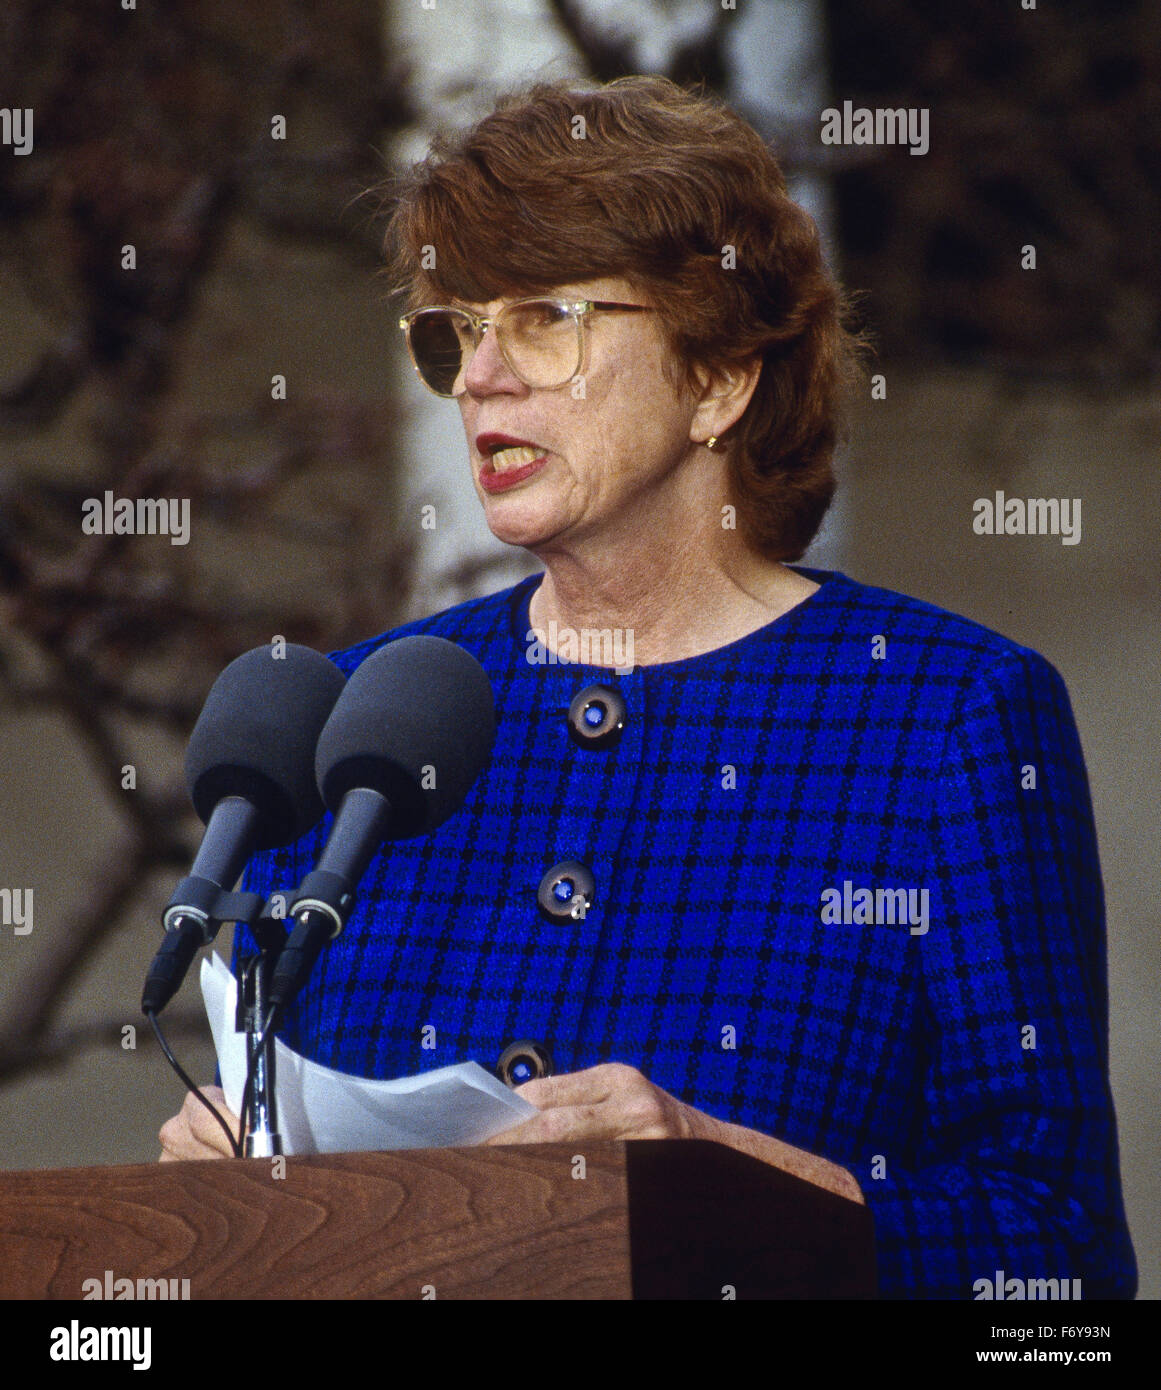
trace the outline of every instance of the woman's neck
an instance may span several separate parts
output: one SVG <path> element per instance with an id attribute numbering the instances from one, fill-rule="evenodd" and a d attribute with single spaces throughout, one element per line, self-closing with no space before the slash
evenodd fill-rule
<path id="1" fill-rule="evenodd" d="M 691 547 L 673 543 L 649 549 L 638 543 L 624 560 L 609 553 L 586 557 L 574 552 L 541 555 L 547 571 L 530 602 L 530 626 L 548 650 L 559 650 L 562 633 L 612 629 L 634 653 L 634 664 L 649 665 L 685 659 L 727 645 L 776 620 L 815 591 L 819 585 L 781 564 L 753 554 L 733 535 L 734 544 L 721 546 L 716 553 L 691 553 Z"/>

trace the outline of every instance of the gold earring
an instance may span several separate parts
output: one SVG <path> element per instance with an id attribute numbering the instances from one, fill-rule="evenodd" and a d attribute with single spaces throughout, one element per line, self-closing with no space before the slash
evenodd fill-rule
<path id="1" fill-rule="evenodd" d="M 714 451 L 718 442 L 717 435 L 711 435 L 704 443 L 709 450 Z"/>

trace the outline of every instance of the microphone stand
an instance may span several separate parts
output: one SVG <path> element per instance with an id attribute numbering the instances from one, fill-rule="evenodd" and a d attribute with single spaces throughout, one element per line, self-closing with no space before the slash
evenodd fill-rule
<path id="1" fill-rule="evenodd" d="M 294 896 L 288 892 L 275 893 L 266 901 L 257 893 L 224 891 L 219 883 L 204 875 L 193 875 L 180 883 L 165 914 L 166 941 L 147 979 L 146 1000 L 153 998 L 152 1010 L 158 1013 L 175 989 L 199 946 L 212 944 L 219 927 L 227 920 L 247 925 L 258 946 L 258 953 L 240 958 L 235 1028 L 244 1034 L 247 1064 L 254 1054 L 253 1075 L 245 1116 L 245 1156 L 252 1158 L 282 1155 L 283 1147 L 277 1119 L 274 1035 L 261 1036 L 269 1004 L 270 981 L 287 940 L 285 912 L 275 912 L 275 903 L 283 906 Z M 192 931 L 183 929 L 187 918 Z"/>
<path id="2" fill-rule="evenodd" d="M 235 1028 L 244 1034 L 247 1062 L 254 1054 L 253 1075 L 246 1115 L 245 1157 L 271 1157 L 283 1154 L 283 1143 L 278 1127 L 276 1092 L 275 1036 L 261 1033 L 269 1007 L 270 980 L 287 938 L 284 920 L 270 913 L 272 898 L 258 916 L 244 918 L 259 948 L 258 954 L 240 958 Z M 290 894 L 275 894 L 285 904 Z"/>

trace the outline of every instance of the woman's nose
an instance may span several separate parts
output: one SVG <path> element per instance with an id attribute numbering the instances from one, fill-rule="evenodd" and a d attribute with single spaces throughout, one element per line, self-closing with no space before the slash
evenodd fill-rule
<path id="1" fill-rule="evenodd" d="M 484 330 L 464 372 L 465 391 L 473 395 L 486 395 L 501 391 L 520 391 L 526 389 L 507 364 L 499 347 L 494 327 L 490 327 Z"/>

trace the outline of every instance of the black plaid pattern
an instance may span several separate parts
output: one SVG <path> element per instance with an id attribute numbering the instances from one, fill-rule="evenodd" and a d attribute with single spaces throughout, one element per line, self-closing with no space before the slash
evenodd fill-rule
<path id="1" fill-rule="evenodd" d="M 937 607 L 834 574 L 799 568 L 822 587 L 770 626 L 707 655 L 616 675 L 600 668 L 527 663 L 527 604 L 538 578 L 415 623 L 335 656 L 347 672 L 383 643 L 416 632 L 446 637 L 476 655 L 493 681 L 499 722 L 494 759 L 460 812 L 432 836 L 392 844 L 373 862 L 347 930 L 326 950 L 282 1033 L 288 1044 L 327 1065 L 366 1076 L 396 1077 L 472 1058 L 489 1067 L 517 1036 L 546 1041 L 560 1073 L 618 1059 L 709 1114 L 769 1133 L 851 1168 L 874 1213 L 884 1296 L 971 1298 L 973 1281 L 994 1276 L 1082 1279 L 1084 1297 L 1132 1297 L 1137 1277 L 1120 1195 L 1116 1131 L 1108 1085 L 1103 897 L 1085 768 L 1066 688 L 1041 656 Z M 822 923 L 822 893 L 852 887 L 929 890 L 930 927 Z M 577 748 L 565 723 L 572 696 L 596 679 L 619 688 L 629 708 L 624 734 L 613 749 Z M 596 875 L 595 901 L 582 919 L 549 925 L 536 909 L 537 884 L 550 865 L 578 858 Z M 247 886 L 263 891 L 299 882 L 322 844 L 330 820 L 294 847 L 256 859 Z M 1035 767 L 1036 790 L 1022 790 L 1022 767 Z M 885 660 L 872 658 L 874 636 L 886 637 Z M 1036 1049 L 1021 1047 L 1026 1024 L 1036 1030 Z M 420 1046 L 430 1023 L 438 1046 Z"/>

